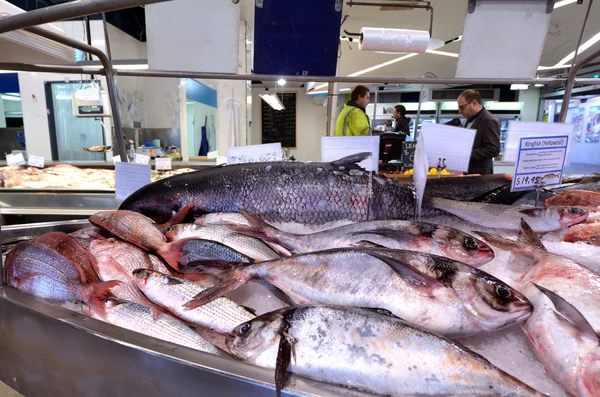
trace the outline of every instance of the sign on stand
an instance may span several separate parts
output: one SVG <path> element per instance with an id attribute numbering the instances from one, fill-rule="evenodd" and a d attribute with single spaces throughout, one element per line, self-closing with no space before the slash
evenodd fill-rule
<path id="1" fill-rule="evenodd" d="M 115 162 L 116 178 L 116 200 L 124 200 L 134 192 L 146 185 L 150 183 L 151 179 L 150 169 L 150 165 L 120 162 Z"/>
<path id="2" fill-rule="evenodd" d="M 520 138 L 529 137 L 568 136 L 569 140 L 566 152 L 566 163 L 567 167 L 569 163 L 569 155 L 573 139 L 575 128 L 575 124 L 539 122 L 521 122 L 511 120 L 508 124 L 508 129 L 503 157 L 502 161 L 509 162 L 516 162 L 520 152 Z"/>
<path id="3" fill-rule="evenodd" d="M 250 163 L 255 162 L 281 161 L 282 157 L 281 142 L 273 143 L 268 144 L 233 147 L 227 149 L 228 164 Z"/>
<path id="4" fill-rule="evenodd" d="M 421 135 L 426 138 L 425 145 L 425 149 L 430 167 L 436 167 L 439 162 L 445 163 L 447 169 L 457 171 L 467 172 L 468 170 L 476 130 L 431 123 L 423 123 Z"/>
<path id="5" fill-rule="evenodd" d="M 170 158 L 158 158 L 158 156 L 155 160 L 155 169 L 158 170 L 172 170 L 172 159 Z"/>
<path id="6" fill-rule="evenodd" d="M 512 184 L 511 191 L 532 190 L 538 188 L 557 185 L 561 183 L 563 170 L 565 163 L 569 139 L 567 134 L 562 136 L 530 137 L 525 137 L 520 139 L 519 150 Z"/>
<path id="7" fill-rule="evenodd" d="M 27 164 L 22 153 L 19 153 L 15 154 L 7 154 L 6 157 L 7 165 L 9 166 L 14 166 L 23 165 Z"/>
<path id="8" fill-rule="evenodd" d="M 45 161 L 44 157 L 35 155 L 29 155 L 28 158 L 28 165 L 33 167 L 44 168 Z"/>
<path id="9" fill-rule="evenodd" d="M 148 165 L 150 161 L 150 157 L 146 155 L 135 153 L 134 156 L 134 160 L 133 162 L 137 164 L 141 164 Z"/>
<path id="10" fill-rule="evenodd" d="M 349 137 L 322 137 L 322 162 L 331 162 L 350 155 L 365 152 L 372 152 L 371 158 L 362 161 L 359 165 L 368 171 L 378 171 L 379 163 L 379 136 L 371 136 Z"/>
<path id="11" fill-rule="evenodd" d="M 405 171 L 413 168 L 415 153 L 417 142 L 403 142 L 403 170 Z"/>

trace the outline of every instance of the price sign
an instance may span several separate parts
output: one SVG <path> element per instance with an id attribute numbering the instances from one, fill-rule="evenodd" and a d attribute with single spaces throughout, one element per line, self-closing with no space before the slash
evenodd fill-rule
<path id="1" fill-rule="evenodd" d="M 379 164 L 379 136 L 371 136 L 347 137 L 322 137 L 322 162 L 329 162 L 335 161 L 347 156 L 364 152 L 372 152 L 371 157 L 358 164 L 367 171 L 377 171 Z"/>
<path id="2" fill-rule="evenodd" d="M 281 143 L 272 143 L 270 144 L 255 145 L 236 147 L 228 148 L 227 152 L 228 158 L 228 164 L 233 164 L 257 162 L 282 161 Z"/>
<path id="3" fill-rule="evenodd" d="M 132 161 L 136 164 L 141 164 L 148 165 L 150 161 L 150 157 L 146 155 L 135 153 L 134 156 L 134 161 Z"/>
<path id="4" fill-rule="evenodd" d="M 170 158 L 156 158 L 155 161 L 155 169 L 158 170 L 172 170 L 172 159 Z"/>
<path id="5" fill-rule="evenodd" d="M 466 172 L 468 171 L 473 144 L 476 132 L 477 130 L 430 123 L 424 123 L 422 129 L 422 136 L 426 137 L 425 149 L 430 167 L 435 167 L 440 161 L 444 162 L 449 170 L 461 171 Z"/>
<path id="6" fill-rule="evenodd" d="M 115 191 L 117 200 L 124 200 L 133 193 L 142 187 L 150 183 L 151 179 L 150 170 L 150 165 L 120 162 L 115 162 L 116 178 L 116 187 Z"/>
<path id="7" fill-rule="evenodd" d="M 6 157 L 7 165 L 10 166 L 25 165 L 26 163 L 22 153 L 18 153 L 14 155 L 10 154 L 7 154 Z"/>
<path id="8" fill-rule="evenodd" d="M 512 184 L 511 191 L 532 190 L 543 184 L 543 186 L 549 186 L 560 185 L 562 178 L 562 174 L 565 162 L 569 138 L 568 134 L 560 136 L 534 137 L 521 138 L 520 141 L 519 151 Z"/>
<path id="9" fill-rule="evenodd" d="M 28 165 L 31 166 L 40 168 L 44 168 L 45 161 L 44 157 L 40 156 L 33 155 L 29 155 L 28 158 Z"/>

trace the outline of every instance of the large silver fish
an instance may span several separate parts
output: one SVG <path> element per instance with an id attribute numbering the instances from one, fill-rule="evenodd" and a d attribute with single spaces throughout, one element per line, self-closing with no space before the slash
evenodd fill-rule
<path id="1" fill-rule="evenodd" d="M 438 198 L 431 198 L 427 200 L 433 207 L 443 210 L 475 224 L 491 228 L 499 228 L 519 231 L 521 218 L 526 221 L 534 231 L 540 233 L 558 230 L 584 221 L 589 215 L 588 211 L 577 207 L 550 207 L 544 208 L 524 207 L 496 204 L 464 202 Z"/>
<path id="2" fill-rule="evenodd" d="M 292 234 L 277 229 L 267 224 L 256 216 L 243 212 L 251 226 L 239 225 L 229 225 L 232 230 L 280 244 L 296 253 L 305 253 L 337 248 L 375 245 L 393 249 L 411 250 L 444 256 L 474 266 L 478 266 L 488 262 L 494 258 L 493 250 L 481 240 L 459 230 L 446 226 L 422 222 L 402 221 L 397 220 L 360 222 L 311 234 Z"/>
<path id="3" fill-rule="evenodd" d="M 523 326 L 525 332 L 536 354 L 555 380 L 559 382 L 570 395 L 580 397 L 600 396 L 600 341 L 593 329 L 582 314 L 573 306 L 557 294 L 543 287 L 530 283 L 523 289 L 534 305 L 534 310 L 532 314 Z"/>
<path id="4" fill-rule="evenodd" d="M 215 276 L 221 281 L 217 285 L 202 292 L 192 301 L 185 305 L 189 310 L 209 302 L 237 288 L 251 279 L 261 279 L 280 289 L 296 304 L 327 304 L 387 309 L 399 317 L 437 333 L 458 336 L 486 333 L 522 321 L 528 317 L 531 311 L 531 305 L 524 296 L 504 283 L 488 274 L 468 265 L 442 257 L 410 251 L 382 249 L 337 249 L 327 251 L 305 254 L 254 264 L 214 262 L 193 262 L 182 268 L 182 272 L 205 272 Z"/>
<path id="5" fill-rule="evenodd" d="M 238 325 L 256 317 L 246 309 L 227 298 L 221 298 L 193 310 L 185 310 L 183 305 L 208 287 L 202 284 L 152 271 L 145 269 L 139 269 L 133 272 L 136 284 L 146 297 L 156 304 L 166 309 L 183 320 L 210 328 L 220 332 L 230 332 Z"/>
<path id="6" fill-rule="evenodd" d="M 243 209 L 258 216 L 270 224 L 288 232 L 312 232 L 360 221 L 390 219 L 412 219 L 414 212 L 414 198 L 412 188 L 407 184 L 402 184 L 382 176 L 374 175 L 370 184 L 370 174 L 356 164 L 369 157 L 369 153 L 361 153 L 330 163 L 287 161 L 283 162 L 249 163 L 216 167 L 166 178 L 143 187 L 125 200 L 119 208 L 140 212 L 161 223 L 166 222 L 178 211 L 187 205 L 191 205 L 190 215 L 198 215 L 214 212 L 238 212 Z M 433 216 L 442 212 L 425 205 L 424 216 Z"/>
<path id="7" fill-rule="evenodd" d="M 275 380 L 278 396 L 285 385 L 286 373 L 290 364 L 292 373 L 312 378 L 389 396 L 540 396 L 541 394 L 493 365 L 484 358 L 453 341 L 424 331 L 397 318 L 377 313 L 366 309 L 326 307 L 291 307 L 268 313 L 237 327 L 227 339 L 226 344 L 230 352 L 239 359 L 258 366 L 275 369 Z"/>

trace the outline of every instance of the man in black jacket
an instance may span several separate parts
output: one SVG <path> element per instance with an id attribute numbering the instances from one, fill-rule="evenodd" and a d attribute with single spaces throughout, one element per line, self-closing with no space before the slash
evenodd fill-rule
<path id="1" fill-rule="evenodd" d="M 395 105 L 393 112 L 393 116 L 395 119 L 396 123 L 394 131 L 401 134 L 410 135 L 410 126 L 409 128 L 410 118 L 406 118 L 406 108 L 402 105 Z"/>
<path id="2" fill-rule="evenodd" d="M 500 149 L 500 126 L 498 121 L 494 118 L 492 114 L 483 107 L 481 97 L 479 93 L 473 90 L 466 90 L 457 98 L 459 113 L 467 119 L 464 127 L 477 130 L 474 141 L 473 148 L 471 155 L 468 173 L 485 175 L 489 174 L 493 174 L 493 158 L 499 155 Z"/>

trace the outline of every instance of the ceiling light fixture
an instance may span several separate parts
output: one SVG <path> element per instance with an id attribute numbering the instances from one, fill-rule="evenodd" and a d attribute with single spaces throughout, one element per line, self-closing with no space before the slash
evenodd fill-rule
<path id="1" fill-rule="evenodd" d="M 457 58 L 459 57 L 459 54 L 455 53 L 441 51 L 433 50 L 427 50 L 426 53 L 434 54 L 439 55 Z"/>
<path id="2" fill-rule="evenodd" d="M 529 86 L 528 84 L 512 84 L 510 88 L 512 90 L 527 90 Z"/>
<path id="3" fill-rule="evenodd" d="M 563 0 L 555 3 L 554 8 L 555 9 L 571 4 L 575 3 L 578 1 L 576 0 Z"/>
<path id="4" fill-rule="evenodd" d="M 21 101 L 21 97 L 20 96 L 6 95 L 2 94 L 1 96 L 0 94 L 0 98 L 4 100 L 13 101 Z"/>
<path id="5" fill-rule="evenodd" d="M 544 87 L 544 84 L 535 84 L 534 87 Z"/>
<path id="6" fill-rule="evenodd" d="M 266 89 L 264 94 L 259 94 L 259 97 L 272 107 L 274 109 L 280 111 L 285 109 L 285 108 L 279 97 L 275 93 L 271 94 L 268 91 L 268 89 Z"/>
<path id="7" fill-rule="evenodd" d="M 575 51 L 573 51 L 555 65 L 550 67 L 544 66 L 539 66 L 537 70 L 544 70 L 559 69 L 568 68 L 571 66 L 566 64 L 571 61 L 572 61 L 575 56 Z M 598 33 L 588 40 L 579 47 L 578 54 L 579 55 L 600 41 L 600 33 Z"/>
<path id="8" fill-rule="evenodd" d="M 286 84 L 286 80 L 282 78 L 278 80 L 277 83 L 278 85 L 283 86 Z"/>

